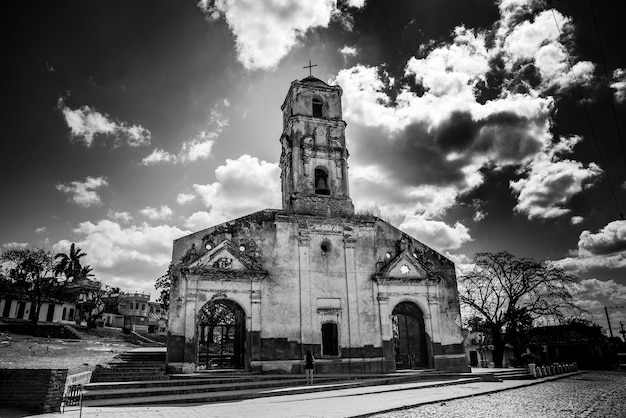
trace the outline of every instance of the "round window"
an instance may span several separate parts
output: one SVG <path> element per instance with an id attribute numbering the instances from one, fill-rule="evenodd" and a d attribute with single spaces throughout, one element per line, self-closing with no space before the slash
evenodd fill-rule
<path id="1" fill-rule="evenodd" d="M 322 241 L 321 245 L 321 249 L 324 254 L 331 252 L 332 246 L 331 242 L 327 239 L 326 239 Z"/>

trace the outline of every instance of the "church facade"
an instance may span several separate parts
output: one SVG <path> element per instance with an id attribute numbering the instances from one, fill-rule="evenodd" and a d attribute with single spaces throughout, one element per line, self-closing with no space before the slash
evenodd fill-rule
<path id="1" fill-rule="evenodd" d="M 186 372 L 208 368 L 232 367 L 265 372 L 303 373 L 303 360 L 307 351 L 314 353 L 317 373 L 387 373 L 409 368 L 429 368 L 454 371 L 468 371 L 464 348 L 454 263 L 376 216 L 356 214 L 349 192 L 345 123 L 342 119 L 341 89 L 311 76 L 292 83 L 282 106 L 283 116 L 282 151 L 280 159 L 283 210 L 264 210 L 190 234 L 174 241 L 172 258 L 167 361 L 169 371 Z"/>

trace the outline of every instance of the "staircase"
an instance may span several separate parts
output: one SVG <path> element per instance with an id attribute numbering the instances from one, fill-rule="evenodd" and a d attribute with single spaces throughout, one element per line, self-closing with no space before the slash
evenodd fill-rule
<path id="1" fill-rule="evenodd" d="M 467 374 L 444 373 L 432 371 L 417 371 L 413 373 L 401 373 L 386 375 L 316 375 L 314 385 L 306 385 L 305 375 L 263 375 L 242 371 L 230 370 L 226 371 L 222 370 L 182 375 L 172 375 L 169 380 L 164 380 L 106 383 L 90 383 L 84 387 L 83 406 L 142 405 L 221 402 L 255 398 L 287 395 L 396 384 L 408 384 L 420 382 L 430 382 L 434 385 L 440 386 L 481 381 L 481 378 Z M 403 390 L 397 386 L 391 390 Z"/>
<path id="2" fill-rule="evenodd" d="M 91 383 L 113 382 L 161 381 L 169 379 L 169 376 L 165 374 L 165 368 L 166 354 L 165 349 L 153 348 L 147 349 L 138 349 L 118 354 L 110 363 L 103 365 L 97 365 L 92 374 Z"/>
<path id="3" fill-rule="evenodd" d="M 508 369 L 500 370 L 493 372 L 493 376 L 497 379 L 502 380 L 527 380 L 534 379 L 534 376 L 532 376 L 527 368 L 512 368 Z"/>

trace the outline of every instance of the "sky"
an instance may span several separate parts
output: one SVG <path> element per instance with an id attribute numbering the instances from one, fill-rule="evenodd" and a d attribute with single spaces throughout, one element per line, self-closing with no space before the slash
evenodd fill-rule
<path id="1" fill-rule="evenodd" d="M 91 265 L 98 280 L 124 290 L 151 293 L 155 299 L 154 279 L 164 274 L 171 259 L 172 241 L 189 233 L 265 208 L 280 208 L 279 141 L 282 130 L 281 105 L 292 81 L 310 75 L 304 67 L 311 59 L 313 76 L 342 87 L 351 195 L 357 211 L 378 215 L 455 261 L 459 275 L 478 251 L 505 251 L 553 263 L 582 278 L 575 295 L 597 324 L 607 327 L 604 306 L 609 308 L 614 333 L 626 319 L 626 208 L 626 53 L 620 15 L 611 2 L 502 0 L 339 0 L 243 0 L 191 1 L 140 0 L 121 2 L 83 1 L 45 2 L 13 2 L 6 8 L 13 25 L 5 26 L 6 96 L 1 170 L 0 245 L 4 249 L 33 244 L 60 253 L 74 242 L 87 253 L 83 263 Z"/>

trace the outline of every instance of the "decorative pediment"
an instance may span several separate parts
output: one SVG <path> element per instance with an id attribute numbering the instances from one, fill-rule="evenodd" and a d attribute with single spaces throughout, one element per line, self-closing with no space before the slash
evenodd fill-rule
<path id="1" fill-rule="evenodd" d="M 393 259 L 382 269 L 376 274 L 376 279 L 391 280 L 423 280 L 429 278 L 427 271 L 411 253 L 405 250 Z"/>
<path id="2" fill-rule="evenodd" d="M 212 269 L 238 271 L 254 271 L 256 272 L 261 270 L 261 266 L 249 257 L 241 250 L 230 242 L 229 240 L 225 240 L 201 256 L 189 265 L 189 269 Z"/>

